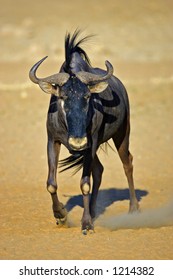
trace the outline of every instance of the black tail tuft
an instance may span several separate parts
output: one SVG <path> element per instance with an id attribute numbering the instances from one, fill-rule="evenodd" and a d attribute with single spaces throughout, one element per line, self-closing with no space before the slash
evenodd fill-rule
<path id="1" fill-rule="evenodd" d="M 74 52 L 78 52 L 84 59 L 90 66 L 90 61 L 88 56 L 84 50 L 80 47 L 81 44 L 85 42 L 90 38 L 94 36 L 93 35 L 89 35 L 84 37 L 81 39 L 77 41 L 77 39 L 81 33 L 81 31 L 80 29 L 76 29 L 72 36 L 70 33 L 68 33 L 66 34 L 65 39 L 65 59 L 66 63 L 65 70 L 66 72 L 70 72 L 70 67 L 71 57 Z"/>
<path id="2" fill-rule="evenodd" d="M 82 167 L 83 165 L 83 155 L 79 154 L 74 154 L 76 155 L 72 155 L 66 158 L 59 161 L 59 165 L 57 166 L 61 169 L 62 168 L 64 169 L 60 170 L 60 173 L 70 169 L 72 168 L 76 168 L 75 169 L 73 173 L 74 176 Z"/>

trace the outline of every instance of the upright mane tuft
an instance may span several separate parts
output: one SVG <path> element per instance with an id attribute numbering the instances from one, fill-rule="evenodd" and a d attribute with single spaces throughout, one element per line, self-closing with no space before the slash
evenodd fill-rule
<path id="1" fill-rule="evenodd" d="M 89 58 L 85 51 L 80 47 L 81 44 L 85 42 L 94 35 L 89 35 L 82 38 L 78 40 L 77 40 L 80 34 L 81 34 L 81 30 L 77 29 L 76 29 L 74 33 L 72 35 L 69 33 L 66 34 L 65 39 L 65 70 L 68 74 L 70 71 L 70 66 L 72 55 L 75 52 L 79 53 L 82 58 L 91 66 Z"/>

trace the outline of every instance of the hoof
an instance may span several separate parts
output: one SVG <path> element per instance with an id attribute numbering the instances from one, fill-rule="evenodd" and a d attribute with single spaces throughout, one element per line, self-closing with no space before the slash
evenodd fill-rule
<path id="1" fill-rule="evenodd" d="M 57 224 L 64 224 L 66 222 L 67 218 L 67 211 L 63 204 L 61 203 L 58 208 L 59 209 L 53 209 L 54 216 L 57 222 Z"/>
<path id="2" fill-rule="evenodd" d="M 131 214 L 135 213 L 139 213 L 140 212 L 140 208 L 138 203 L 133 204 L 135 205 L 130 205 L 129 208 L 129 213 Z"/>
<path id="3" fill-rule="evenodd" d="M 89 223 L 87 224 L 83 224 L 82 227 L 82 233 L 83 235 L 87 235 L 89 233 L 90 234 L 94 233 L 94 228 L 93 224 Z"/>
<path id="4" fill-rule="evenodd" d="M 56 221 L 56 225 L 61 226 L 59 227 L 66 225 L 67 220 L 67 216 L 63 218 L 57 218 Z"/>
<path id="5" fill-rule="evenodd" d="M 84 229 L 83 231 L 82 229 L 82 234 L 85 235 L 91 234 L 95 233 L 94 229 Z"/>

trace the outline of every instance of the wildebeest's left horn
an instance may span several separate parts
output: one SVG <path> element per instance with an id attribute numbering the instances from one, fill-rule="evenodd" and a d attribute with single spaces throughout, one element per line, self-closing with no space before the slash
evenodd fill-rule
<path id="1" fill-rule="evenodd" d="M 112 64 L 108 61 L 105 62 L 105 63 L 107 70 L 106 74 L 102 75 L 99 75 L 83 71 L 81 71 L 77 73 L 76 74 L 77 77 L 84 83 L 90 85 L 105 81 L 111 77 L 113 73 L 113 68 Z"/>
<path id="2" fill-rule="evenodd" d="M 48 57 L 46 56 L 35 64 L 31 69 L 29 73 L 29 77 L 32 82 L 38 84 L 41 82 L 46 82 L 52 84 L 56 84 L 60 86 L 61 86 L 67 82 L 70 76 L 66 73 L 58 73 L 45 78 L 39 78 L 36 76 L 36 72 L 41 63 Z"/>

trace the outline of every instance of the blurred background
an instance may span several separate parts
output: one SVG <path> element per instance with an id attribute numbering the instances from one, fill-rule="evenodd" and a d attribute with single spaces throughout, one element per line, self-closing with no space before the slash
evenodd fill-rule
<path id="1" fill-rule="evenodd" d="M 129 0 L 115 1 L 109 0 L 105 2 L 101 0 L 91 1 L 75 0 L 72 2 L 69 0 L 59 1 L 61 0 L 39 0 L 35 1 L 19 0 L 13 1 L 11 0 L 1 1 L 0 21 L 1 55 L 1 61 L 17 62 L 18 61 L 35 61 L 38 57 L 43 56 L 47 53 L 52 60 L 58 59 L 62 61 L 64 48 L 63 42 L 65 31 L 73 31 L 78 27 L 84 29 L 88 33 L 99 35 L 94 39 L 93 48 L 87 48 L 90 55 L 94 58 L 93 50 L 97 51 L 97 56 L 110 56 L 112 59 L 126 61 L 138 61 L 143 62 L 150 61 L 154 62 L 173 59 L 172 44 L 173 37 L 172 32 L 172 0 L 144 1 Z"/>
<path id="2" fill-rule="evenodd" d="M 60 256 L 51 246 L 49 238 L 55 230 L 51 209 L 50 199 L 45 189 L 47 174 L 46 143 L 46 116 L 50 96 L 46 95 L 35 85 L 30 82 L 28 75 L 31 66 L 47 54 L 48 58 L 38 70 L 38 76 L 52 75 L 58 71 L 64 60 L 64 37 L 67 31 L 72 32 L 77 28 L 82 28 L 83 35 L 92 34 L 97 35 L 82 46 L 89 56 L 93 66 L 105 68 L 104 60 L 108 60 L 113 64 L 115 75 L 119 77 L 125 85 L 129 94 L 131 109 L 131 151 L 134 156 L 136 190 L 143 190 L 149 194 L 140 199 L 141 208 L 160 207 L 169 200 L 172 195 L 173 174 L 172 170 L 173 162 L 173 127 L 172 122 L 173 108 L 172 104 L 173 80 L 173 0 L 106 0 L 72 0 L 36 0 L 0 0 L 0 142 L 0 191 L 1 203 L 0 209 L 1 221 L 1 258 L 65 258 L 69 252 L 69 247 L 63 249 L 64 254 Z M 142 232 L 144 241 L 150 238 L 150 248 L 155 245 L 159 250 L 148 250 L 149 246 L 143 241 L 132 245 L 138 249 L 131 252 L 130 258 L 172 258 L 170 234 L 169 228 L 156 232 Z M 109 150 L 108 155 L 100 152 L 99 155 L 105 168 L 102 185 L 102 189 L 116 188 L 122 190 L 128 187 L 121 163 L 116 153 Z M 109 240 L 105 238 L 105 246 L 100 255 L 96 255 L 99 236 L 93 237 L 92 250 L 88 257 L 104 259 L 104 256 L 115 258 L 126 258 L 126 251 L 131 241 L 127 237 L 137 240 L 131 232 L 119 236 L 119 248 L 124 248 L 117 256 L 110 242 L 114 235 Z M 72 178 L 70 173 L 59 174 L 59 193 L 61 201 L 67 204 L 68 198 L 80 194 L 79 182 L 80 174 Z M 113 202 L 108 195 L 107 199 L 109 207 L 105 212 L 109 215 L 127 212 L 128 206 L 128 199 Z M 82 208 L 74 204 L 71 214 L 78 223 L 79 231 Z M 74 251 L 72 247 L 70 258 L 87 258 L 85 251 L 79 247 Z M 67 153 L 64 147 L 61 154 L 62 159 Z M 37 236 L 41 231 L 42 235 L 39 242 Z M 56 238 L 61 238 L 64 246 L 63 237 L 58 234 Z M 75 233 L 72 244 L 76 244 Z M 33 245 L 37 249 L 33 255 Z M 28 235 L 34 242 L 32 246 Z M 99 206 L 104 198 L 100 197 Z M 169 244 L 164 244 L 165 240 L 169 240 Z M 154 244 L 157 237 L 158 243 Z"/>

